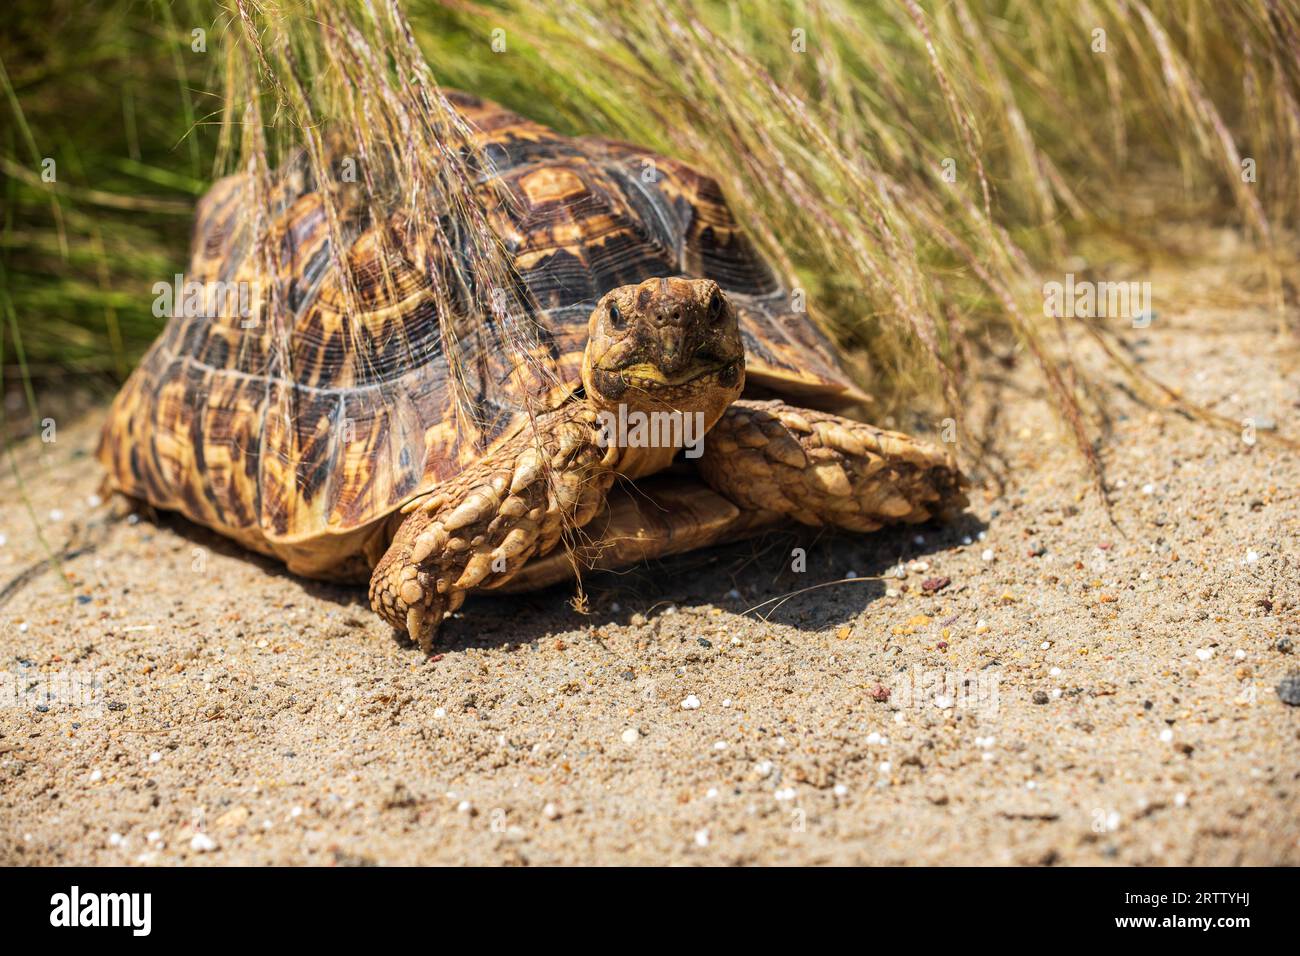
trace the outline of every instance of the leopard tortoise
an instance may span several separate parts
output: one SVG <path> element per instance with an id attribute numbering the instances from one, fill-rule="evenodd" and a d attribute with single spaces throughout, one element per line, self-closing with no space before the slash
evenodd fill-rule
<path id="1" fill-rule="evenodd" d="M 323 202 L 308 175 L 293 179 L 268 216 L 281 252 L 281 322 L 174 315 L 112 405 L 98 451 L 113 490 L 202 524 L 309 577 L 368 583 L 375 612 L 429 649 L 442 621 L 475 589 L 531 589 L 590 568 L 612 568 L 748 535 L 786 520 L 867 532 L 887 524 L 951 516 L 965 506 L 964 479 L 946 451 L 842 416 L 864 400 L 824 338 L 738 227 L 715 181 L 680 163 L 616 141 L 565 137 L 480 98 L 448 92 L 491 165 L 483 178 L 488 214 L 535 306 L 536 346 L 551 371 L 551 386 L 533 403 L 506 386 L 516 368 L 487 316 L 464 314 L 454 330 L 455 356 L 428 300 L 435 276 L 417 256 L 393 256 L 375 235 L 389 223 L 363 222 L 347 236 L 352 297 L 341 287 Z M 188 279 L 199 282 L 258 281 L 264 268 L 247 224 L 253 193 L 246 175 L 219 180 L 199 204 Z M 650 422 L 654 414 L 698 423 L 704 439 L 683 453 L 689 427 L 642 431 L 669 439 L 655 444 L 611 423 Z M 458 411 L 453 377 L 469 389 L 473 414 Z"/>

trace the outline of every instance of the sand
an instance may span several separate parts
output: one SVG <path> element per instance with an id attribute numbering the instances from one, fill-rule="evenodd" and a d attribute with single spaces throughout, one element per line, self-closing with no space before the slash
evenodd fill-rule
<path id="1" fill-rule="evenodd" d="M 1012 369 L 990 364 L 993 438 L 968 519 L 950 527 L 896 530 L 860 538 L 792 531 L 586 581 L 587 613 L 572 608 L 573 588 L 472 600 L 444 629 L 440 652 L 430 660 L 371 615 L 362 591 L 304 582 L 174 517 L 127 520 L 93 498 L 100 476 L 91 454 L 103 409 L 62 424 L 55 443 L 16 449 L 31 513 L 10 474 L 0 495 L 0 672 L 0 862 L 8 864 L 1300 864 L 1300 708 L 1283 704 L 1274 688 L 1300 661 L 1286 641 L 1300 642 L 1300 469 L 1296 456 L 1141 405 L 1118 387 L 1105 397 L 1112 431 L 1104 447 L 1113 524 L 1023 357 Z M 1220 235 L 1223 256 L 1157 280 L 1157 320 L 1124 334 L 1132 357 L 1220 413 L 1297 433 L 1300 381 L 1273 319 L 1241 293 L 1230 234 Z M 815 583 L 888 573 L 903 562 L 905 577 L 828 586 L 746 614 L 753 606 Z M 62 675 L 101 680 L 78 699 L 41 702 L 41 689 L 67 690 Z M 67 579 L 45 558 L 32 515 Z M 794 547 L 806 549 L 806 571 L 790 570 Z M 1078 360 L 1099 370 L 1099 357 L 1083 349 Z"/>

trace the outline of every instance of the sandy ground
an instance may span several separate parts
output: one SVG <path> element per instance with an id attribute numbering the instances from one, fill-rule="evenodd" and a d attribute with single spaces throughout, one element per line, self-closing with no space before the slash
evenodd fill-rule
<path id="1" fill-rule="evenodd" d="M 787 533 L 587 581 L 588 614 L 570 607 L 571 589 L 473 601 L 444 629 L 441 653 L 428 660 L 369 613 L 363 592 L 300 581 L 177 519 L 118 521 L 92 499 L 100 477 L 91 455 L 99 415 L 60 428 L 57 443 L 17 449 L 31 512 L 7 473 L 0 493 L 0 690 L 0 863 L 289 864 L 529 863 L 1300 864 L 1300 708 L 1283 704 L 1275 687 L 1300 661 L 1288 640 L 1300 643 L 1300 465 L 1294 456 L 1143 407 L 1118 390 L 1109 399 L 1113 433 L 1106 451 L 1114 524 L 1084 483 L 1079 463 L 1024 362 L 999 376 L 996 456 L 1013 480 L 976 492 L 967 522 L 856 538 Z M 1157 320 L 1125 335 L 1135 358 L 1220 413 L 1297 433 L 1300 380 L 1267 315 L 1233 295 L 1239 275 L 1230 258 L 1156 280 Z M 746 615 L 745 609 L 813 583 L 889 572 L 904 562 L 906 577 L 826 587 Z M 34 533 L 33 515 L 49 548 L 64 552 L 61 578 Z M 69 677 L 101 681 L 73 700 Z M 792 548 L 806 548 L 806 571 L 791 571 Z"/>

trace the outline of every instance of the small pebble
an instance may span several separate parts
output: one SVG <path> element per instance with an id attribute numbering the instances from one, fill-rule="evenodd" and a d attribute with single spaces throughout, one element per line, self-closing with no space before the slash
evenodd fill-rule
<path id="1" fill-rule="evenodd" d="M 690 695 L 681 701 L 680 707 L 684 710 L 692 710 L 699 709 L 700 705 L 699 699 L 694 695 Z"/>
<path id="2" fill-rule="evenodd" d="M 983 550 L 981 556 L 981 560 L 985 562 L 992 562 L 994 559 L 994 551 L 990 547 Z"/>
<path id="3" fill-rule="evenodd" d="M 217 845 L 213 839 L 204 833 L 196 833 L 190 841 L 190 847 L 192 851 L 201 853 L 213 851 L 217 849 Z"/>
<path id="4" fill-rule="evenodd" d="M 622 732 L 621 738 L 625 743 L 630 744 L 636 743 L 639 737 L 639 732 L 634 728 L 629 727 Z"/>
<path id="5" fill-rule="evenodd" d="M 1276 689 L 1279 698 L 1283 703 L 1293 706 L 1300 706 L 1300 670 L 1292 670 L 1277 684 Z"/>

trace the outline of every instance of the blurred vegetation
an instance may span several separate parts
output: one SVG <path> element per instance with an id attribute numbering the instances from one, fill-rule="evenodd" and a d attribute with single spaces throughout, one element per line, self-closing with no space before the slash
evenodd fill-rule
<path id="1" fill-rule="evenodd" d="M 807 296 L 814 315 L 850 352 L 866 350 L 884 406 L 925 393 L 958 410 L 973 348 L 1003 330 L 1034 356 L 1085 453 L 1092 448 L 1069 355 L 1073 336 L 1108 334 L 1092 324 L 1043 328 L 1038 273 L 1074 271 L 1090 236 L 1137 244 L 1153 221 L 1182 217 L 1239 224 L 1260 250 L 1261 288 L 1281 306 L 1282 233 L 1300 211 L 1300 4 L 1293 0 L 1079 0 L 1067 4 L 1027 0 L 643 0 L 405 0 L 403 17 L 390 0 L 100 0 L 10 0 L 2 43 L 0 297 L 5 386 L 26 375 L 37 392 L 70 375 L 111 388 L 140 356 L 162 324 L 151 312 L 152 285 L 184 269 L 193 201 L 222 170 L 269 168 L 304 140 L 312 157 L 335 132 L 366 148 L 392 147 L 391 177 L 400 187 L 424 182 L 444 197 L 463 186 L 436 165 L 439 144 L 460 135 L 438 104 L 411 93 L 421 76 L 486 96 L 566 132 L 623 138 L 698 164 L 716 175 L 754 239 Z M 56 161 L 56 183 L 40 179 L 46 158 Z M 1254 161 L 1255 183 L 1241 176 L 1247 159 Z M 195 29 L 205 30 L 205 51 L 195 51 Z M 407 45 L 407 18 L 419 49 Z"/>

